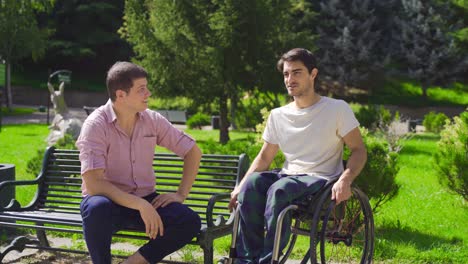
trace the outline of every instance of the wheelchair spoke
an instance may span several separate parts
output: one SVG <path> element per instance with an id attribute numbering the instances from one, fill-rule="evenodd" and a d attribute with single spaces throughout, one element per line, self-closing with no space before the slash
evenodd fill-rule
<path id="1" fill-rule="evenodd" d="M 316 244 L 317 259 L 318 263 L 370 263 L 370 259 L 372 247 L 368 240 L 369 238 L 374 236 L 369 233 L 373 231 L 370 221 L 366 216 L 367 207 L 362 205 L 362 198 L 359 193 L 353 191 L 353 196 L 348 200 L 332 208 L 328 216 L 325 211 L 324 215 L 318 223 L 317 231 L 319 232 L 318 238 L 320 242 Z M 329 203 L 325 202 L 325 207 L 329 207 Z"/>

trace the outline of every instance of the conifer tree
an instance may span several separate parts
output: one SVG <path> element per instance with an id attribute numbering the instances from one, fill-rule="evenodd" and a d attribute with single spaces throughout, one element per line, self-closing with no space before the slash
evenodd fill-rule
<path id="1" fill-rule="evenodd" d="M 445 84 L 453 80 L 467 65 L 468 60 L 466 54 L 462 53 L 455 43 L 452 33 L 460 26 L 458 23 L 448 23 L 446 18 L 450 16 L 451 11 L 447 2 L 432 0 L 421 1 L 419 0 L 401 0 L 401 11 L 395 19 L 395 25 L 394 40 L 397 44 L 397 48 L 392 50 L 392 57 L 397 59 L 403 74 L 420 83 L 423 97 L 427 98 L 427 89 L 432 85 Z"/>
<path id="2" fill-rule="evenodd" d="M 372 77 L 372 75 L 381 70 L 386 60 L 377 49 L 382 37 L 382 31 L 378 28 L 377 19 L 375 12 L 374 2 L 370 0 L 352 0 L 348 1 L 330 0 L 322 0 L 315 3 L 319 14 L 316 20 L 316 27 L 318 35 L 317 41 L 318 49 L 317 53 L 319 58 L 321 74 L 339 82 L 341 86 L 350 85 L 362 85 Z"/>

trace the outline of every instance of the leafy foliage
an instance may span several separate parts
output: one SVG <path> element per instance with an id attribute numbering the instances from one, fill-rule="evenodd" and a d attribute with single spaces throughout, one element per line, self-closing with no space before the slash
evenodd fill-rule
<path id="1" fill-rule="evenodd" d="M 131 49 L 125 41 L 121 39 L 117 31 L 123 21 L 124 0 L 103 0 L 99 1 L 81 0 L 55 0 L 55 4 L 50 14 L 38 17 L 39 22 L 46 25 L 54 30 L 49 39 L 45 59 L 38 62 L 38 67 L 57 69 L 58 67 L 68 69 L 79 73 L 85 69 L 91 73 L 106 71 L 116 60 L 128 60 L 131 54 Z"/>
<path id="2" fill-rule="evenodd" d="M 373 131 L 377 130 L 379 128 L 388 127 L 392 120 L 392 116 L 389 110 L 383 106 L 373 105 L 369 105 L 365 106 L 362 106 L 357 110 L 355 114 L 361 126 Z"/>
<path id="3" fill-rule="evenodd" d="M 400 187 L 395 180 L 399 170 L 399 167 L 397 163 L 398 152 L 392 151 L 387 141 L 382 137 L 377 137 L 371 134 L 370 135 L 366 129 L 361 129 L 362 136 L 367 150 L 368 158 L 364 168 L 356 179 L 355 184 L 372 200 L 374 213 L 383 204 L 387 202 L 396 196 Z M 344 159 L 346 160 L 350 154 L 349 149 L 345 149 Z"/>
<path id="4" fill-rule="evenodd" d="M 377 24 L 377 18 L 379 14 L 376 14 L 374 1 L 368 0 L 355 0 L 349 1 L 329 0 L 319 1 L 319 14 L 315 20 L 317 32 L 320 37 L 317 40 L 319 61 L 320 63 L 319 69 L 326 76 L 338 82 L 342 85 L 352 86 L 363 85 L 363 83 L 369 80 L 372 75 L 383 69 L 386 59 L 380 56 L 378 45 L 383 36 L 382 31 Z"/>
<path id="5" fill-rule="evenodd" d="M 449 6 L 449 2 L 433 0 L 422 1 L 418 0 L 401 0 L 401 11 L 395 19 L 395 38 L 392 40 L 398 43 L 398 47 L 391 50 L 393 57 L 403 65 L 402 69 L 402 73 L 411 78 L 421 83 L 423 93 L 423 97 L 427 97 L 427 90 L 429 86 L 452 80 L 466 68 L 468 60 L 468 56 L 459 49 L 455 42 L 452 32 L 456 31 L 460 27 L 459 23 L 448 23 L 447 18 L 451 16 L 452 11 Z"/>
<path id="6" fill-rule="evenodd" d="M 459 194 L 468 202 L 468 109 L 454 118 L 453 122 L 447 122 L 441 133 L 441 138 L 437 144 L 437 151 L 435 154 L 435 166 L 438 172 L 440 181 L 451 190 Z"/>
<path id="7" fill-rule="evenodd" d="M 30 56 L 35 60 L 43 55 L 47 44 L 47 38 L 51 30 L 39 26 L 36 19 L 36 12 L 42 12 L 47 10 L 53 5 L 53 0 L 18 1 L 16 0 L 2 0 L 0 3 L 0 60 L 5 60 L 6 66 L 6 78 L 7 104 L 10 109 L 13 103 L 12 99 L 11 82 L 11 64 L 20 59 Z"/>
<path id="8" fill-rule="evenodd" d="M 432 111 L 430 112 L 424 116 L 423 125 L 425 127 L 426 131 L 431 132 L 438 133 L 443 129 L 444 125 L 449 119 L 444 113 L 436 113 Z"/>
<path id="9" fill-rule="evenodd" d="M 36 156 L 33 156 L 27 163 L 27 165 L 26 172 L 34 177 L 38 176 L 41 170 L 42 166 L 42 162 L 44 157 L 45 152 L 45 148 L 37 151 Z M 54 146 L 57 148 L 64 149 L 76 149 L 75 142 L 72 135 L 68 134 L 65 134 L 63 138 L 60 138 Z"/>
<path id="10" fill-rule="evenodd" d="M 209 116 L 206 114 L 198 112 L 189 118 L 186 123 L 188 127 L 188 128 L 192 129 L 196 128 L 201 129 L 202 126 L 210 125 L 211 123 L 211 121 L 210 116 Z"/>
<path id="11" fill-rule="evenodd" d="M 290 35 L 285 34 L 288 30 L 290 12 L 283 12 L 291 6 L 289 1 L 259 0 L 255 1 L 242 0 L 214 1 L 173 1 L 157 0 L 133 1 L 127 0 L 125 7 L 124 25 L 120 30 L 121 35 L 132 44 L 139 62 L 153 74 L 152 82 L 161 94 L 169 96 L 182 95 L 190 97 L 198 104 L 217 101 L 220 118 L 220 143 L 226 143 L 229 139 L 228 100 L 235 111 L 240 93 L 257 87 L 269 87 L 262 84 L 272 83 L 272 75 L 278 50 L 282 50 Z"/>

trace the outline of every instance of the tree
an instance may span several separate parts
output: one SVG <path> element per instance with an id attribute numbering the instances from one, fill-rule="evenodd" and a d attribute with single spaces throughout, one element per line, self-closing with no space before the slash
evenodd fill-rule
<path id="1" fill-rule="evenodd" d="M 36 59 L 43 55 L 46 48 L 46 41 L 50 31 L 45 28 L 39 28 L 36 18 L 36 12 L 43 12 L 49 10 L 53 4 L 53 0 L 34 0 L 28 1 L 6 0 L 0 0 L 0 56 L 5 60 L 6 66 L 6 77 L 7 105 L 10 110 L 12 105 L 11 80 L 11 66 L 13 62 L 22 58 L 32 55 L 33 59 Z"/>
<path id="2" fill-rule="evenodd" d="M 99 1 L 87 0 L 56 0 L 53 10 L 48 14 L 43 15 L 38 18 L 39 23 L 45 24 L 49 27 L 55 29 L 49 38 L 48 44 L 48 48 L 43 59 L 30 66 L 53 69 L 65 68 L 73 71 L 102 72 L 107 70 L 116 60 L 128 60 L 131 54 L 131 49 L 127 42 L 121 39 L 117 31 L 122 26 L 123 20 L 124 0 L 103 0 Z"/>
<path id="3" fill-rule="evenodd" d="M 383 36 L 382 31 L 377 23 L 380 22 L 375 14 L 376 4 L 370 0 L 354 0 L 348 1 L 330 0 L 312 1 L 310 1 L 313 8 L 317 9 L 318 15 L 310 17 L 308 25 L 316 29 L 318 36 L 317 43 L 318 49 L 317 54 L 319 61 L 319 69 L 323 75 L 334 81 L 338 81 L 341 87 L 348 86 L 361 86 L 365 83 L 375 74 L 382 70 L 386 60 L 385 55 L 379 52 L 378 46 Z"/>
<path id="4" fill-rule="evenodd" d="M 394 36 L 399 48 L 392 50 L 392 57 L 397 59 L 401 67 L 403 74 L 420 83 L 423 97 L 427 99 L 427 89 L 432 85 L 449 83 L 467 66 L 467 55 L 460 50 L 455 43 L 452 33 L 461 26 L 457 23 L 448 23 L 446 18 L 453 12 L 449 7 L 449 3 L 435 0 L 420 1 L 418 0 L 401 0 L 401 11 L 395 19 L 396 30 Z"/>
<path id="5" fill-rule="evenodd" d="M 138 61 L 151 72 L 153 77 L 151 81 L 157 88 L 158 95 L 185 95 L 191 97 L 199 104 L 215 102 L 219 105 L 220 125 L 220 142 L 225 144 L 229 139 L 228 101 L 234 108 L 241 92 L 251 90 L 257 87 L 268 87 L 278 74 L 272 75 L 279 52 L 284 51 L 290 39 L 288 24 L 290 1 L 256 0 L 171 1 L 157 0 L 137 1 L 127 0 L 125 8 L 125 23 L 121 30 L 122 35 L 132 44 Z M 282 83 L 276 82 L 277 87 Z"/>

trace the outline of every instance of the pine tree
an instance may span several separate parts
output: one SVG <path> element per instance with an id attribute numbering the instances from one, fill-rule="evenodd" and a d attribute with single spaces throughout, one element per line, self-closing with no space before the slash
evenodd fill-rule
<path id="1" fill-rule="evenodd" d="M 384 67 L 385 58 L 381 57 L 382 53 L 378 53 L 377 48 L 382 36 L 382 32 L 378 28 L 373 1 L 369 0 L 353 0 L 349 1 L 331 0 L 318 1 L 318 10 L 319 14 L 316 20 L 316 24 L 318 35 L 317 43 L 318 47 L 319 69 L 323 75 L 335 81 L 338 81 L 342 87 L 353 85 L 353 86 L 362 85 Z"/>
<path id="2" fill-rule="evenodd" d="M 421 0 L 401 0 L 401 11 L 395 19 L 396 29 L 394 35 L 394 41 L 396 41 L 398 48 L 392 50 L 392 57 L 397 58 L 403 74 L 420 83 L 423 97 L 427 98 L 427 90 L 430 85 L 445 84 L 453 80 L 454 77 L 467 66 L 467 56 L 456 46 L 452 33 L 460 26 L 456 23 L 448 23 L 446 18 L 450 16 L 451 11 L 448 4 L 444 2 L 433 0 L 419 1 Z"/>

